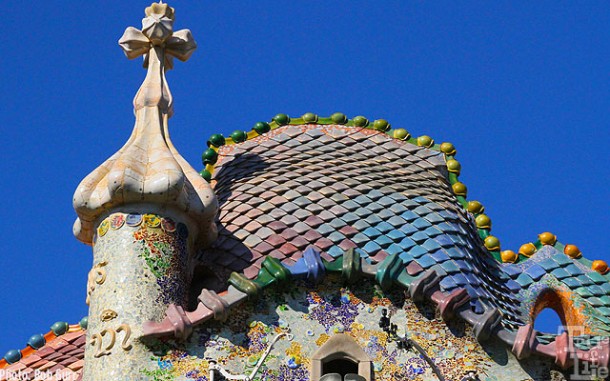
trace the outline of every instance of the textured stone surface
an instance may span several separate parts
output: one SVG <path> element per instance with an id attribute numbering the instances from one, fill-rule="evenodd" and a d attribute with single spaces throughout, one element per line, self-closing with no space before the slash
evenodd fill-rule
<path id="1" fill-rule="evenodd" d="M 148 362 L 151 355 L 150 350 L 138 340 L 142 333 L 142 324 L 148 320 L 159 321 L 164 318 L 167 307 L 172 303 L 183 306 L 186 296 L 187 268 L 188 258 L 186 229 L 183 225 L 172 222 L 168 224 L 165 218 L 153 214 L 127 216 L 117 212 L 101 223 L 97 231 L 98 236 L 94 248 L 94 264 L 105 263 L 106 280 L 91 293 L 87 337 L 87 341 L 94 344 L 87 346 L 84 371 L 84 380 L 112 379 L 117 380 L 146 380 L 146 377 L 139 373 L 142 366 Z M 114 222 L 119 217 L 128 221 L 119 226 Z M 116 343 L 111 345 L 113 335 L 116 335 Z"/>

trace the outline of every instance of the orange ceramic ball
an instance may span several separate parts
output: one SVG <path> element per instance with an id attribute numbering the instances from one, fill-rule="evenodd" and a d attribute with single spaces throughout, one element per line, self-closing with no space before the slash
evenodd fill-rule
<path id="1" fill-rule="evenodd" d="M 568 244 L 564 247 L 564 254 L 565 254 L 571 258 L 576 259 L 576 258 L 580 258 L 582 255 L 581 251 L 579 249 L 576 245 Z"/>
<path id="2" fill-rule="evenodd" d="M 536 251 L 536 246 L 532 243 L 527 243 L 523 245 L 522 245 L 519 250 L 519 254 L 521 254 L 527 257 L 531 257 Z"/>
<path id="3" fill-rule="evenodd" d="M 501 252 L 501 258 L 503 262 L 508 263 L 512 263 L 516 262 L 518 258 L 518 254 L 511 250 L 506 250 Z"/>
<path id="4" fill-rule="evenodd" d="M 609 267 L 608 269 L 608 265 L 605 261 L 601 260 L 594 260 L 592 264 L 591 268 L 601 274 L 604 274 L 608 273 Z"/>
<path id="5" fill-rule="evenodd" d="M 549 232 L 546 232 L 539 234 L 538 237 L 540 241 L 543 245 L 553 245 L 556 243 L 557 239 L 555 235 Z"/>

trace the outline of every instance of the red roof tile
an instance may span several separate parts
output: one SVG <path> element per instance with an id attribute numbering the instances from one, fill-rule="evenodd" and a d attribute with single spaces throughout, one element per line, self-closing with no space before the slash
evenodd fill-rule
<path id="1" fill-rule="evenodd" d="M 4 359 L 0 361 L 0 369 L 5 371 L 0 373 L 0 381 L 8 380 L 10 376 L 17 377 L 21 380 L 42 380 L 49 381 L 57 379 L 72 380 L 76 380 L 79 376 L 82 370 L 86 338 L 86 330 L 84 330 L 78 325 L 71 325 L 67 333 L 57 337 L 52 331 L 44 335 L 46 344 L 38 350 L 36 350 L 29 346 L 20 351 L 22 358 L 14 364 L 8 364 Z M 44 376 L 42 379 L 41 372 Z"/>

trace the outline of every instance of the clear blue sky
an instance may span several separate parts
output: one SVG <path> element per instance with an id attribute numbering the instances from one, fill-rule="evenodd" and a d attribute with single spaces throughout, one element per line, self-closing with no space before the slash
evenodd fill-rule
<path id="1" fill-rule="evenodd" d="M 200 155 L 210 134 L 251 128 L 253 124 L 282 112 L 295 116 L 311 111 L 326 116 L 339 110 L 351 117 L 362 114 L 371 119 L 384 118 L 416 135 L 427 134 L 438 140 L 455 143 L 463 169 L 461 178 L 469 188 L 469 198 L 483 201 L 504 248 L 515 249 L 547 230 L 557 234 L 561 242 L 577 244 L 588 258 L 610 260 L 608 249 L 610 114 L 610 3 L 603 1 L 571 2 L 543 1 L 446 2 L 430 1 L 256 1 L 176 1 L 176 29 L 190 28 L 200 46 L 188 63 L 178 63 L 167 76 L 175 99 L 175 116 L 169 121 L 172 139 L 184 157 L 200 170 Z M 61 319 L 75 324 L 88 311 L 85 304 L 86 274 L 92 263 L 91 249 L 74 239 L 71 229 L 75 216 L 70 199 L 80 180 L 124 144 L 134 124 L 131 101 L 145 74 L 140 61 L 127 61 L 116 42 L 128 25 L 139 27 L 146 1 L 13 1 L 3 19 L 0 99 L 2 106 L 1 214 L 0 295 L 0 357 L 10 348 L 23 348 L 31 334 L 47 332 L 52 323 Z"/>

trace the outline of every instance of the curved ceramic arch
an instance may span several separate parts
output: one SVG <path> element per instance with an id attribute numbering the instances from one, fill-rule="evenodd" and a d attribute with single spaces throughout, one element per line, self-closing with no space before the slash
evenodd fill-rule
<path id="1" fill-rule="evenodd" d="M 368 381 L 372 381 L 372 361 L 354 339 L 345 334 L 335 334 L 315 352 L 311 359 L 311 377 L 312 381 L 318 381 L 322 376 L 323 364 L 330 361 L 340 359 L 346 359 L 355 362 L 358 367 L 358 375 L 363 377 Z"/>

